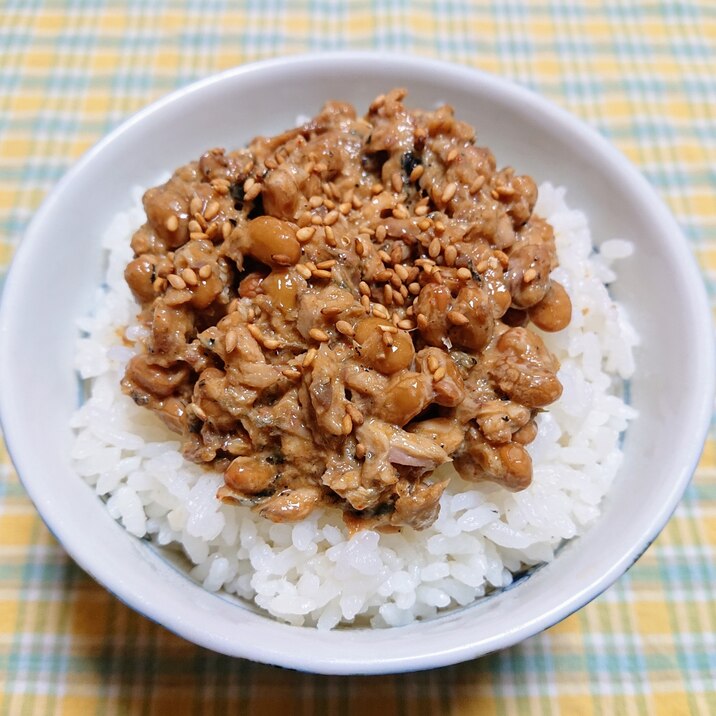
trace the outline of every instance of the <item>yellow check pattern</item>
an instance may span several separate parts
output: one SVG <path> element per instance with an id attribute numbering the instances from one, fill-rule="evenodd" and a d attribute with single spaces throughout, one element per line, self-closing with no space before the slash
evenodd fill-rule
<path id="1" fill-rule="evenodd" d="M 171 90 L 205 75 L 256 59 L 298 52 L 343 49 L 380 49 L 438 57 L 500 74 L 534 89 L 597 127 L 645 173 L 680 221 L 700 263 L 711 296 L 716 296 L 716 8 L 714 0 L 442 0 L 347 0 L 152 0 L 0 0 L 0 277 L 7 266 L 33 212 L 64 171 L 85 150 L 130 113 Z M 218 656 L 183 641 L 125 608 L 75 566 L 46 530 L 23 491 L 6 453 L 0 447 L 0 714 L 311 714 L 579 714 L 667 715 L 716 714 L 716 444 L 712 431 L 693 484 L 666 530 L 632 570 L 595 602 L 555 627 L 511 649 L 465 664 L 424 673 L 374 678 L 332 678 L 300 674 Z"/>

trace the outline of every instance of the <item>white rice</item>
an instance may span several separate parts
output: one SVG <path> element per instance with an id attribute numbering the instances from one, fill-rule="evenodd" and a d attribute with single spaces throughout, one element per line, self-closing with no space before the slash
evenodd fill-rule
<path id="1" fill-rule="evenodd" d="M 134 351 L 121 343 L 122 327 L 127 340 L 136 340 L 144 329 L 136 323 L 137 307 L 123 278 L 123 269 L 132 256 L 129 240 L 134 229 L 144 221 L 139 190 L 135 191 L 133 208 L 115 218 L 102 241 L 109 255 L 106 285 L 98 293 L 95 313 L 81 320 L 76 368 L 87 382 L 89 397 L 71 421 L 77 436 L 71 453 L 76 470 L 106 501 L 109 512 L 133 535 L 182 549 L 192 563 L 188 573 L 208 590 L 233 593 L 289 623 L 329 629 L 341 624 L 369 624 L 375 627 L 398 626 L 435 615 L 440 610 L 469 603 L 495 589 L 510 585 L 514 574 L 552 558 L 559 544 L 580 534 L 599 516 L 601 500 L 607 492 L 621 461 L 620 436 L 636 413 L 621 399 L 622 384 L 633 372 L 632 348 L 638 340 L 621 307 L 610 298 L 605 285 L 613 281 L 612 261 L 630 255 L 632 245 L 622 240 L 605 241 L 595 254 L 585 215 L 566 206 L 563 189 L 541 185 L 537 213 L 549 219 L 555 228 L 560 265 L 552 275 L 567 288 L 573 303 L 573 321 L 564 332 L 542 336 L 561 362 L 562 398 L 539 417 L 539 435 L 529 449 L 534 461 L 534 479 L 529 489 L 513 494 L 492 483 L 469 484 L 454 475 L 442 499 L 439 519 L 423 533 L 405 529 L 400 535 L 362 531 L 349 539 L 339 514 L 333 510 L 318 511 L 299 524 L 273 524 L 244 507 L 221 504 L 214 496 L 223 479 L 182 458 L 178 439 L 151 412 L 137 406 L 119 390 L 125 364 Z"/>

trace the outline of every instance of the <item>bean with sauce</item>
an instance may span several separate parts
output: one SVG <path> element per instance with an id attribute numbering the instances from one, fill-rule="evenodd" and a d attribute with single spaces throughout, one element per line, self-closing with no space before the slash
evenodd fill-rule
<path id="1" fill-rule="evenodd" d="M 322 505 L 342 509 L 349 529 L 425 528 L 436 519 L 444 483 L 432 477 L 436 467 L 451 460 L 464 479 L 493 481 L 512 491 L 529 486 L 533 465 L 525 448 L 536 436 L 535 414 L 560 396 L 559 365 L 530 326 L 557 332 L 570 324 L 571 304 L 566 289 L 549 277 L 557 262 L 552 226 L 533 213 L 538 191 L 532 178 L 498 167 L 490 150 L 477 145 L 473 128 L 455 118 L 449 106 L 430 111 L 407 109 L 403 90 L 396 89 L 376 99 L 361 119 L 350 104 L 332 101 L 312 120 L 273 138 L 258 137 L 240 151 L 210 150 L 143 196 L 147 220 L 131 240 L 135 255 L 124 272 L 148 330 L 139 354 L 127 366 L 122 388 L 138 403 L 157 413 L 182 438 L 185 457 L 225 475 L 218 499 L 249 505 L 272 522 L 295 522 Z"/>

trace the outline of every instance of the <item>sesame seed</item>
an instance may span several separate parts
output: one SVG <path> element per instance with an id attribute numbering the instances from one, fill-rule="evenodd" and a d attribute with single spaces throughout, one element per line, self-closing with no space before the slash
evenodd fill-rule
<path id="1" fill-rule="evenodd" d="M 420 292 L 421 288 L 419 283 L 415 282 L 411 282 L 408 287 L 408 290 L 412 295 L 417 296 Z"/>
<path id="2" fill-rule="evenodd" d="M 280 345 L 280 341 L 276 339 L 264 339 L 263 344 L 267 350 L 276 350 Z"/>
<path id="3" fill-rule="evenodd" d="M 357 238 L 356 237 L 355 244 L 355 249 L 356 253 L 359 257 L 363 256 L 365 252 L 365 248 L 361 240 Z"/>
<path id="4" fill-rule="evenodd" d="M 380 304 L 373 304 L 372 306 L 374 315 L 378 316 L 380 318 L 389 319 L 390 315 L 388 311 L 385 307 Z"/>
<path id="5" fill-rule="evenodd" d="M 438 368 L 435 372 L 434 371 L 433 378 L 435 382 L 439 382 L 445 377 L 446 373 L 446 369 L 444 365 L 439 367 Z"/>
<path id="6" fill-rule="evenodd" d="M 434 227 L 436 231 L 436 232 L 440 233 L 444 232 L 446 227 L 442 221 L 438 220 L 438 221 L 434 222 Z"/>
<path id="7" fill-rule="evenodd" d="M 402 280 L 401 280 L 400 276 L 397 275 L 397 273 L 393 273 L 395 274 L 391 277 L 390 282 L 393 286 L 395 289 L 399 289 L 402 284 Z"/>
<path id="8" fill-rule="evenodd" d="M 316 348 L 310 348 L 305 355 L 302 363 L 302 367 L 307 368 L 312 364 L 317 354 Z"/>
<path id="9" fill-rule="evenodd" d="M 343 309 L 339 306 L 327 306 L 321 309 L 321 314 L 329 318 L 337 315 L 342 312 Z"/>
<path id="10" fill-rule="evenodd" d="M 323 197 L 322 197 L 318 195 L 314 195 L 309 198 L 309 204 L 313 209 L 320 207 L 323 203 Z"/>
<path id="11" fill-rule="evenodd" d="M 394 172 L 391 177 L 391 182 L 394 192 L 397 193 L 401 192 L 403 187 L 403 180 L 401 174 L 398 172 Z"/>
<path id="12" fill-rule="evenodd" d="M 463 313 L 456 311 L 449 311 L 447 314 L 447 318 L 450 323 L 456 326 L 461 326 L 469 324 L 469 320 Z"/>
<path id="13" fill-rule="evenodd" d="M 487 261 L 483 260 L 478 263 L 476 267 L 476 271 L 479 273 L 483 273 L 487 270 L 488 266 L 488 265 Z"/>
<path id="14" fill-rule="evenodd" d="M 431 273 L 431 278 L 433 282 L 439 284 L 443 284 L 444 282 L 442 274 L 436 267 Z"/>
<path id="15" fill-rule="evenodd" d="M 172 287 L 178 290 L 186 289 L 186 284 L 184 280 L 179 276 L 175 274 L 169 274 L 167 277 L 168 282 L 170 283 Z"/>
<path id="16" fill-rule="evenodd" d="M 351 417 L 353 421 L 354 425 L 359 426 L 363 424 L 364 420 L 364 416 L 362 412 L 351 403 L 349 401 L 346 405 L 346 411 Z"/>
<path id="17" fill-rule="evenodd" d="M 415 326 L 411 320 L 407 319 L 403 319 L 398 322 L 397 327 L 403 330 L 412 330 Z"/>
<path id="18" fill-rule="evenodd" d="M 412 182 L 416 182 L 423 175 L 424 171 L 424 166 L 421 164 L 417 164 L 411 172 L 409 179 Z"/>
<path id="19" fill-rule="evenodd" d="M 204 217 L 206 221 L 210 221 L 218 215 L 220 208 L 219 203 L 215 201 L 211 201 L 207 206 L 204 212 Z"/>
<path id="20" fill-rule="evenodd" d="M 492 189 L 491 192 L 490 192 L 493 199 L 498 200 L 499 198 L 499 194 L 496 189 Z"/>
<path id="21" fill-rule="evenodd" d="M 307 280 L 311 278 L 312 272 L 308 267 L 303 264 L 297 264 L 296 269 L 300 276 Z"/>
<path id="22" fill-rule="evenodd" d="M 175 232 L 178 228 L 179 224 L 178 219 L 176 215 L 171 215 L 166 219 L 165 224 L 166 229 L 171 232 Z"/>
<path id="23" fill-rule="evenodd" d="M 530 283 L 536 279 L 538 275 L 536 270 L 534 268 L 530 268 L 523 274 L 523 279 L 524 283 Z"/>
<path id="24" fill-rule="evenodd" d="M 375 274 L 375 280 L 381 282 L 389 281 L 393 274 L 393 271 L 390 269 L 385 269 Z"/>
<path id="25" fill-rule="evenodd" d="M 408 277 L 408 270 L 402 264 L 396 263 L 394 266 L 394 270 L 396 274 L 400 279 L 401 281 L 405 281 Z"/>
<path id="26" fill-rule="evenodd" d="M 426 219 L 421 220 L 418 224 L 418 228 L 422 231 L 426 231 L 430 228 L 432 224 L 431 220 L 426 218 Z"/>
<path id="27" fill-rule="evenodd" d="M 315 215 L 311 217 L 311 222 L 314 226 L 318 226 L 323 225 L 323 218 L 320 216 Z"/>
<path id="28" fill-rule="evenodd" d="M 339 210 L 341 214 L 345 216 L 345 215 L 350 214 L 349 213 L 351 209 L 351 203 L 349 202 L 344 202 L 339 205 Z"/>
<path id="29" fill-rule="evenodd" d="M 202 200 L 196 195 L 191 198 L 190 204 L 190 214 L 194 215 L 200 212 L 202 207 Z"/>
<path id="30" fill-rule="evenodd" d="M 462 267 L 457 270 L 457 278 L 464 280 L 468 280 L 472 278 L 472 274 L 471 274 L 470 270 L 464 267 Z"/>
<path id="31" fill-rule="evenodd" d="M 402 286 L 401 284 L 399 291 L 400 295 L 404 298 L 408 298 L 408 291 L 407 287 L 403 284 Z"/>
<path id="32" fill-rule="evenodd" d="M 452 148 L 454 149 L 451 149 L 447 156 L 447 162 L 450 163 L 454 161 L 457 157 L 458 155 L 458 151 L 456 148 Z"/>
<path id="33" fill-rule="evenodd" d="M 323 220 L 323 224 L 326 226 L 330 226 L 336 223 L 340 215 L 338 211 L 333 210 L 326 214 Z"/>
<path id="34" fill-rule="evenodd" d="M 439 363 L 437 359 L 434 355 L 429 355 L 427 361 L 427 365 L 428 369 L 432 374 L 436 371 L 439 366 Z"/>
<path id="35" fill-rule="evenodd" d="M 335 239 L 334 232 L 331 226 L 325 226 L 324 229 L 325 242 L 328 246 L 333 247 L 337 246 Z"/>
<path id="36" fill-rule="evenodd" d="M 202 227 L 199 223 L 199 222 L 194 219 L 191 219 L 188 224 L 188 228 L 189 232 L 200 232 L 203 230 Z"/>
<path id="37" fill-rule="evenodd" d="M 420 205 L 415 208 L 414 213 L 417 216 L 425 216 L 428 212 L 428 206 L 426 205 Z"/>
<path id="38" fill-rule="evenodd" d="M 405 219 L 409 218 L 409 213 L 405 207 L 401 205 L 399 205 L 392 210 L 392 214 L 394 218 L 399 219 Z"/>
<path id="39" fill-rule="evenodd" d="M 336 328 L 338 332 L 351 338 L 354 334 L 354 330 L 350 323 L 344 320 L 339 320 L 336 324 Z"/>
<path id="40" fill-rule="evenodd" d="M 163 292 L 166 287 L 167 280 L 161 277 L 157 277 L 152 284 L 153 290 L 157 293 Z"/>
<path id="41" fill-rule="evenodd" d="M 386 238 L 387 234 L 387 227 L 382 224 L 376 227 L 375 234 L 377 240 L 382 241 Z"/>
<path id="42" fill-rule="evenodd" d="M 372 185 L 370 190 L 372 195 L 377 195 L 381 193 L 384 189 L 383 185 L 379 183 L 376 183 Z"/>
<path id="43" fill-rule="evenodd" d="M 344 435 L 348 435 L 352 432 L 353 428 L 353 422 L 351 416 L 347 414 L 343 417 L 341 425 L 342 431 Z"/>
<path id="44" fill-rule="evenodd" d="M 431 258 L 436 258 L 441 253 L 442 247 L 440 242 L 437 238 L 433 238 L 429 245 L 428 252 Z"/>
<path id="45" fill-rule="evenodd" d="M 310 240 L 314 235 L 316 230 L 314 226 L 306 226 L 299 229 L 296 233 L 296 238 L 299 242 L 304 243 Z"/>
<path id="46" fill-rule="evenodd" d="M 192 286 L 196 286 L 198 283 L 198 279 L 196 274 L 194 270 L 190 268 L 186 268 L 181 272 L 181 276 L 187 285 Z"/>
<path id="47" fill-rule="evenodd" d="M 360 300 L 361 304 L 365 310 L 365 311 L 369 313 L 370 311 L 371 306 L 370 299 L 367 295 L 362 295 Z"/>
<path id="48" fill-rule="evenodd" d="M 383 341 L 386 346 L 389 346 L 393 345 L 393 338 L 391 334 L 389 333 L 383 333 L 382 336 Z"/>
<path id="49" fill-rule="evenodd" d="M 272 255 L 271 258 L 273 262 L 281 266 L 290 266 L 294 264 L 294 263 L 288 255 L 284 254 L 277 253 Z"/>
<path id="50" fill-rule="evenodd" d="M 331 271 L 319 269 L 314 270 L 316 271 L 312 271 L 312 277 L 318 279 L 330 279 L 332 275 Z"/>
<path id="51" fill-rule="evenodd" d="M 328 260 L 322 261 L 316 264 L 317 269 L 329 269 L 336 265 L 336 263 L 337 263 L 335 259 L 332 259 Z"/>
<path id="52" fill-rule="evenodd" d="M 190 404 L 192 412 L 201 420 L 206 422 L 207 416 L 205 412 L 197 405 L 194 403 Z"/>
<path id="53" fill-rule="evenodd" d="M 238 340 L 238 335 L 236 331 L 232 329 L 227 332 L 225 338 L 225 349 L 227 354 L 230 354 L 236 347 Z"/>
<path id="54" fill-rule="evenodd" d="M 484 176 L 478 176 L 472 183 L 469 188 L 469 194 L 473 194 L 480 190 L 483 185 L 485 181 Z"/>
<path id="55" fill-rule="evenodd" d="M 200 240 L 207 239 L 208 237 L 206 233 L 202 232 L 191 232 L 190 235 L 190 239 L 193 240 Z"/>
<path id="56" fill-rule="evenodd" d="M 502 266 L 503 268 L 507 268 L 509 264 L 509 257 L 504 252 L 500 250 L 496 250 L 493 255 L 495 256 Z"/>
<path id="57" fill-rule="evenodd" d="M 418 313 L 416 317 L 417 324 L 418 328 L 422 330 L 428 327 L 428 322 L 427 318 L 423 313 Z"/>
<path id="58" fill-rule="evenodd" d="M 392 262 L 391 256 L 385 251 L 383 250 L 379 250 L 378 253 L 379 258 L 385 263 L 387 264 Z"/>
<path id="59" fill-rule="evenodd" d="M 294 380 L 300 378 L 301 374 L 296 368 L 290 367 L 282 370 L 282 374 L 287 378 Z"/>
<path id="60" fill-rule="evenodd" d="M 365 281 L 361 281 L 359 284 L 359 292 L 364 296 L 370 296 L 371 291 L 369 286 Z"/>
<path id="61" fill-rule="evenodd" d="M 383 288 L 383 296 L 385 304 L 390 304 L 393 300 L 393 290 L 391 284 L 385 284 Z"/>
<path id="62" fill-rule="evenodd" d="M 318 328 L 312 328 L 309 332 L 309 336 L 314 340 L 321 342 L 328 342 L 329 338 L 328 334 L 324 331 Z"/>
<path id="63" fill-rule="evenodd" d="M 441 196 L 441 200 L 443 203 L 447 203 L 454 197 L 457 190 L 457 184 L 454 182 L 450 182 L 445 188 Z"/>
<path id="64" fill-rule="evenodd" d="M 232 226 L 229 221 L 225 221 L 222 225 L 222 236 L 224 240 L 228 239 L 232 231 Z"/>
<path id="65" fill-rule="evenodd" d="M 248 192 L 254 185 L 256 181 L 254 177 L 248 177 L 244 182 L 243 186 L 244 192 Z"/>
<path id="66" fill-rule="evenodd" d="M 251 201 L 257 197 L 261 193 L 262 189 L 262 185 L 257 183 L 251 187 L 251 189 L 245 192 L 244 199 L 246 201 Z"/>
<path id="67" fill-rule="evenodd" d="M 363 459 L 365 456 L 367 452 L 365 445 L 361 443 L 357 443 L 356 446 L 355 451 L 355 455 L 357 459 Z"/>
<path id="68" fill-rule="evenodd" d="M 445 249 L 444 254 L 445 261 L 446 265 L 450 267 L 454 266 L 457 256 L 457 249 L 454 245 L 450 245 Z"/>
<path id="69" fill-rule="evenodd" d="M 353 196 L 353 197 L 351 201 L 353 208 L 357 210 L 361 209 L 363 206 L 363 202 L 357 196 Z"/>

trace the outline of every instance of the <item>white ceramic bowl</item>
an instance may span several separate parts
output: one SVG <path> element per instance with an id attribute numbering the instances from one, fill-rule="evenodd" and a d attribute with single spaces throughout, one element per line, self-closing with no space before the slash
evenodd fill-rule
<path id="1" fill-rule="evenodd" d="M 702 281 L 677 224 L 642 176 L 596 132 L 541 98 L 504 80 L 460 67 L 420 59 L 351 53 L 287 58 L 238 68 L 182 89 L 133 116 L 83 157 L 50 194 L 27 230 L 6 283 L 0 318 L 0 390 L 5 437 L 21 479 L 47 525 L 81 566 L 128 605 L 184 637 L 221 653 L 322 673 L 379 673 L 429 668 L 469 659 L 513 644 L 559 621 L 599 594 L 632 565 L 665 524 L 683 492 L 698 459 L 711 412 L 714 372 L 711 325 Z M 87 312 L 100 275 L 100 238 L 112 214 L 127 207 L 131 185 L 150 185 L 156 178 L 213 146 L 239 147 L 257 133 L 271 135 L 293 125 L 298 114 L 313 114 L 329 97 L 350 100 L 362 111 L 374 96 L 394 86 L 407 86 L 411 105 L 428 108 L 443 100 L 455 106 L 458 116 L 477 127 L 479 142 L 493 148 L 500 165 L 511 164 L 536 178 L 567 186 L 569 204 L 587 211 L 596 240 L 619 236 L 635 242 L 635 258 L 622 262 L 618 292 L 642 338 L 631 397 L 640 415 L 625 437 L 625 460 L 598 523 L 584 536 L 570 543 L 552 563 L 515 587 L 474 606 L 407 627 L 383 630 L 340 629 L 329 632 L 287 626 L 206 591 L 175 571 L 145 543 L 129 536 L 69 466 L 70 416 L 77 405 L 78 381 L 73 372 L 74 319 Z"/>

